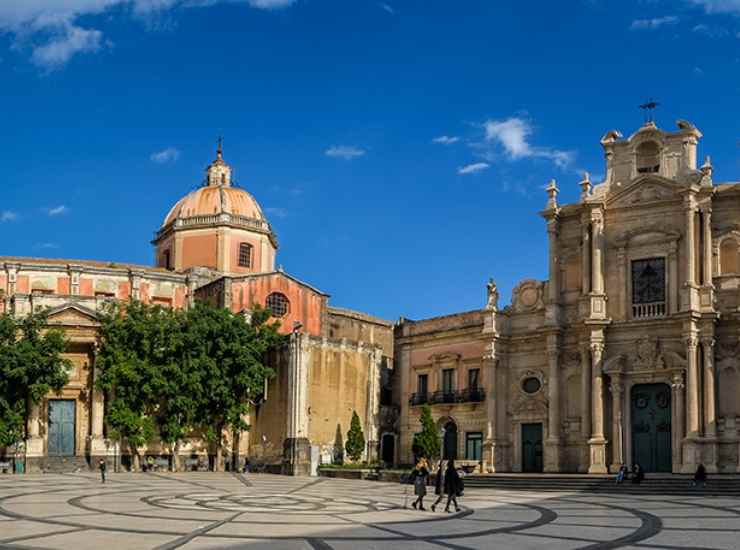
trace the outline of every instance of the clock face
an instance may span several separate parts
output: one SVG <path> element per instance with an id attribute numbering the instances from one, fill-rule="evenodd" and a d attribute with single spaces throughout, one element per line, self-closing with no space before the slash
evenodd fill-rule
<path id="1" fill-rule="evenodd" d="M 633 304 L 644 304 L 665 301 L 665 262 L 663 258 L 647 259 L 632 261 L 632 300 Z"/>

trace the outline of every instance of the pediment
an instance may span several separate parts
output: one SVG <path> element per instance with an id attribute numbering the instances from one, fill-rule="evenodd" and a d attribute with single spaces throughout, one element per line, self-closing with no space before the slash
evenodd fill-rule
<path id="1" fill-rule="evenodd" d="M 678 192 L 683 187 L 672 181 L 653 174 L 638 177 L 625 187 L 614 192 L 613 189 L 610 197 L 606 201 L 608 207 L 612 208 L 629 207 L 638 207 L 647 204 L 672 200 L 679 198 Z"/>
<path id="2" fill-rule="evenodd" d="M 59 325 L 72 325 L 77 326 L 81 325 L 96 326 L 100 323 L 96 312 L 78 304 L 68 303 L 50 309 L 47 313 L 48 324 Z"/>

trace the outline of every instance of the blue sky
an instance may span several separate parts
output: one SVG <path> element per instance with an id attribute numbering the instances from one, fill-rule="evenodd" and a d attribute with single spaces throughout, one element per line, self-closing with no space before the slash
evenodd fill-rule
<path id="1" fill-rule="evenodd" d="M 547 277 L 547 235 L 539 211 L 545 206 L 545 183 L 555 177 L 563 203 L 577 200 L 581 170 L 604 174 L 599 137 L 614 127 L 628 135 L 643 122 L 637 105 L 652 96 L 660 101 L 657 124 L 673 130 L 677 118 L 692 120 L 705 134 L 699 153 L 712 155 L 716 181 L 740 181 L 740 0 L 501 2 L 477 0 L 367 0 L 7 0 L 0 4 L 1 151 L 0 254 L 110 260 L 150 264 L 153 256 L 149 242 L 173 202 L 200 183 L 204 168 L 213 158 L 217 135 L 224 134 L 224 158 L 233 165 L 238 183 L 257 196 L 282 242 L 278 260 L 286 270 L 332 295 L 331 303 L 390 318 L 418 318 L 478 308 L 484 304 L 486 279 L 495 277 L 505 305 L 519 279 Z"/>

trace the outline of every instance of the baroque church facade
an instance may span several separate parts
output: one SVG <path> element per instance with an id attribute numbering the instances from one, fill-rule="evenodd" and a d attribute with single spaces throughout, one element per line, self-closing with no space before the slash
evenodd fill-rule
<path id="1" fill-rule="evenodd" d="M 0 309 L 18 315 L 48 307 L 50 324 L 66 331 L 73 366 L 68 386 L 32 409 L 25 449 L 28 471 L 46 470 L 60 463 L 84 465 L 122 452 L 108 437 L 104 421 L 105 399 L 94 387 L 99 306 L 107 300 L 133 298 L 170 307 L 188 307 L 198 298 L 246 315 L 256 303 L 269 308 L 291 339 L 275 360 L 276 376 L 267 385 L 265 400 L 250 413 L 251 431 L 228 441 L 234 454 L 286 474 L 313 474 L 317 464 L 335 461 L 337 434 L 346 434 L 353 410 L 360 416 L 367 443 L 365 459 L 393 464 L 413 463 L 421 406 L 429 405 L 438 428 L 444 455 L 488 472 L 609 472 L 638 461 L 647 472 L 693 472 L 701 462 L 711 472 L 740 472 L 740 183 L 715 183 L 709 159 L 698 168 L 697 147 L 702 133 L 689 122 L 679 121 L 677 131 L 665 131 L 648 122 L 626 139 L 615 129 L 601 139 L 606 161 L 605 181 L 594 185 L 585 174 L 578 204 L 560 204 L 554 180 L 547 188 L 547 203 L 542 213 L 549 241 L 549 277 L 544 281 L 525 279 L 514 288 L 511 304 L 500 309 L 497 286 L 491 279 L 484 308 L 430 319 L 389 322 L 359 312 L 330 306 L 328 295 L 274 266 L 279 242 L 253 195 L 232 184 L 231 170 L 219 149 L 202 186 L 182 198 L 167 214 L 154 239 L 156 268 L 102 262 L 0 257 Z M 212 455 L 206 443 L 195 439 L 182 446 L 183 455 Z M 154 442 L 141 450 L 144 455 L 168 456 L 169 450 Z"/>
<path id="2" fill-rule="evenodd" d="M 740 301 L 740 183 L 715 183 L 709 158 L 697 168 L 697 145 L 702 135 L 694 125 L 681 119 L 676 132 L 663 131 L 650 121 L 626 139 L 615 129 L 601 139 L 606 161 L 606 180 L 594 186 L 586 173 L 580 184 L 580 202 L 559 205 L 556 182 L 549 183 L 543 216 L 549 240 L 549 280 L 523 280 L 514 288 L 512 304 L 499 310 L 496 285 L 489 282 L 488 303 L 484 309 L 419 321 L 402 321 L 396 328 L 396 364 L 403 396 L 400 423 L 401 453 L 408 462 L 421 404 L 430 403 L 444 441 L 444 454 L 478 462 L 486 472 L 615 472 L 621 464 L 639 463 L 648 472 L 692 473 L 700 463 L 710 472 L 740 472 L 738 421 L 740 413 Z"/>

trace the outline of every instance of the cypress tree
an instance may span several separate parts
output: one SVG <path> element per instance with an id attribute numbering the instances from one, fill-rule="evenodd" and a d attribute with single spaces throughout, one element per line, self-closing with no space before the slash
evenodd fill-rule
<path id="1" fill-rule="evenodd" d="M 365 446 L 365 440 L 359 418 L 355 410 L 353 412 L 350 429 L 347 434 L 347 440 L 345 446 L 347 454 L 354 462 L 358 461 L 362 456 Z"/>

